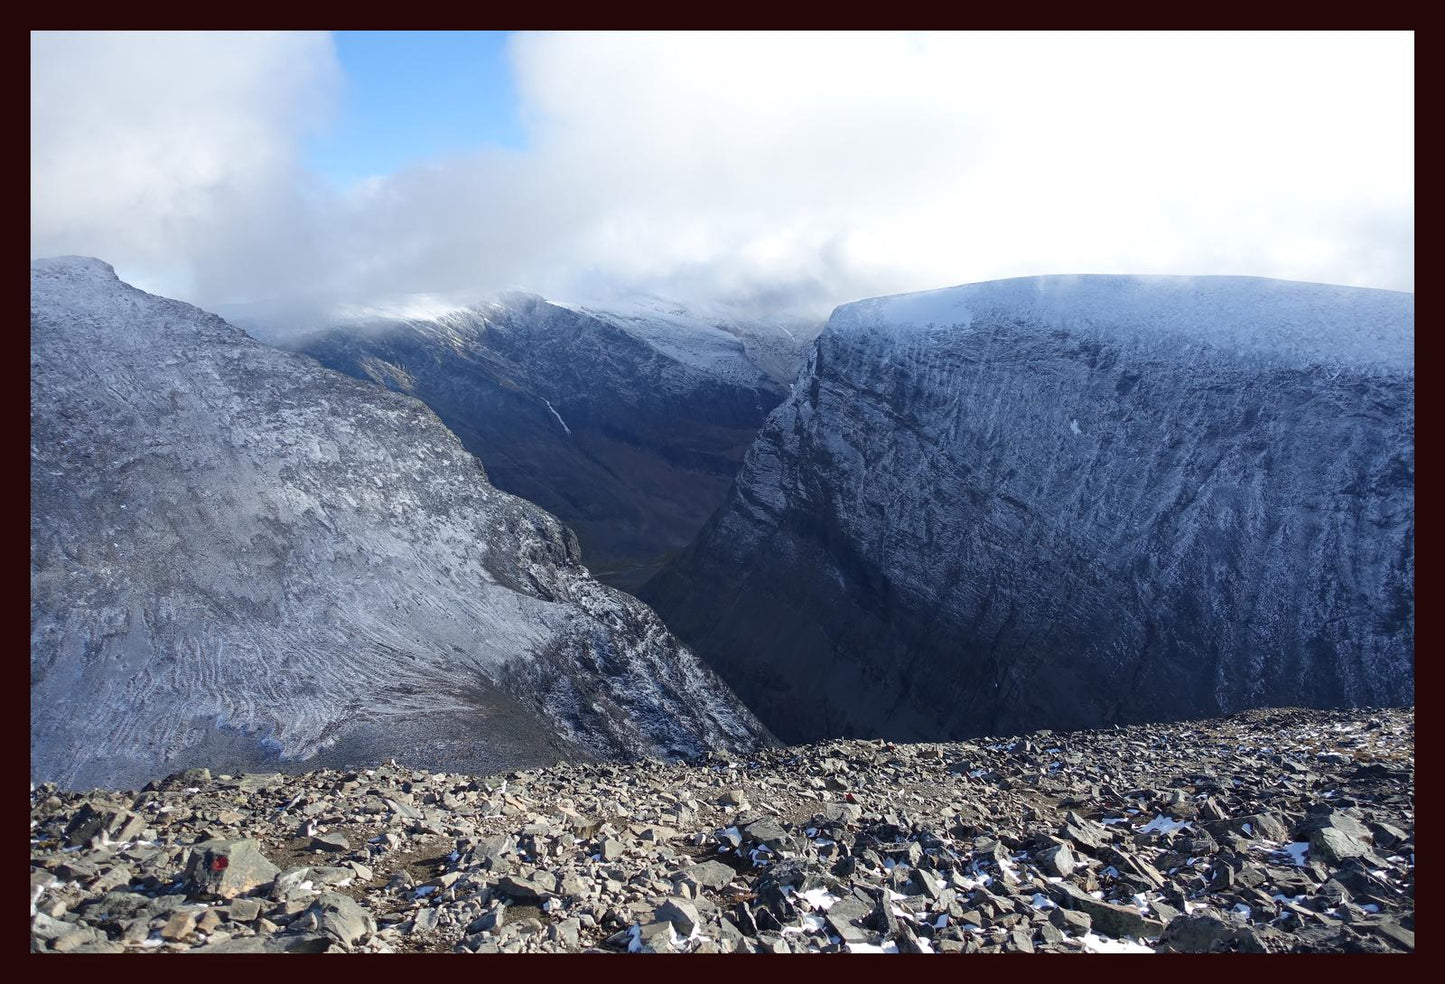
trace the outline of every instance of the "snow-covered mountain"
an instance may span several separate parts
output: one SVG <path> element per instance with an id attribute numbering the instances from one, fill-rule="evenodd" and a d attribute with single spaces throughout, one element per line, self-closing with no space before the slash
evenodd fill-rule
<path id="1" fill-rule="evenodd" d="M 190 765 L 231 768 L 305 760 L 314 765 L 396 758 L 436 768 L 500 770 L 552 760 L 741 749 L 772 740 L 715 675 L 673 638 L 649 608 L 589 576 L 570 530 L 540 508 L 491 486 L 477 461 L 423 404 L 261 344 L 212 314 L 134 289 L 98 260 L 70 257 L 31 263 L 31 765 L 33 778 L 75 786 L 138 783 Z"/>
<path id="2" fill-rule="evenodd" d="M 925 739 L 1215 714 L 1259 705 L 1381 705 L 1413 702 L 1413 294 L 1262 279 L 1092 276 L 1024 278 L 858 302 L 835 310 L 791 396 L 768 418 L 725 504 L 693 545 L 641 593 L 785 741 L 836 735 Z"/>
<path id="3" fill-rule="evenodd" d="M 815 321 L 800 316 L 744 314 L 725 305 L 696 302 L 682 303 L 648 294 L 611 294 L 583 303 L 555 302 L 607 322 L 683 364 L 744 386 L 752 386 L 758 371 L 786 390 L 802 365 L 808 347 L 822 329 L 822 318 Z"/>
<path id="4" fill-rule="evenodd" d="M 652 297 L 609 298 L 607 310 L 590 305 L 553 303 L 533 294 L 512 292 L 478 303 L 420 318 L 356 312 L 325 331 L 274 337 L 277 343 L 309 354 L 327 366 L 417 397 L 428 405 L 484 463 L 495 486 L 536 502 L 576 529 L 586 564 L 604 581 L 631 591 L 641 584 L 672 554 L 690 543 L 724 498 L 741 460 L 769 411 L 782 401 L 820 324 L 739 318 L 724 310 L 699 312 Z"/>

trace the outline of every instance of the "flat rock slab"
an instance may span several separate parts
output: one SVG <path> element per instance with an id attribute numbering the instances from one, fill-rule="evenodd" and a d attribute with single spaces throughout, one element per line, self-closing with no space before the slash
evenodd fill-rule
<path id="1" fill-rule="evenodd" d="M 737 874 L 733 868 L 719 862 L 710 860 L 683 870 L 683 874 L 692 879 L 705 888 L 717 889 L 727 885 L 737 878 Z"/>
<path id="2" fill-rule="evenodd" d="M 1141 914 L 1136 910 L 1123 905 L 1096 899 L 1082 889 L 1068 882 L 1050 884 L 1049 893 L 1059 905 L 1086 913 L 1091 919 L 1095 929 L 1110 936 L 1136 938 L 1158 937 L 1164 930 L 1164 924 Z"/>
<path id="3" fill-rule="evenodd" d="M 314 918 L 317 931 L 345 944 L 356 942 L 377 929 L 374 918 L 349 897 L 338 893 L 325 893 L 317 901 L 308 914 Z"/>
<path id="4" fill-rule="evenodd" d="M 498 883 L 498 890 L 512 898 L 523 901 L 540 902 L 556 894 L 555 889 L 555 880 L 545 881 L 538 877 L 529 878 L 509 875 L 502 878 Z"/>

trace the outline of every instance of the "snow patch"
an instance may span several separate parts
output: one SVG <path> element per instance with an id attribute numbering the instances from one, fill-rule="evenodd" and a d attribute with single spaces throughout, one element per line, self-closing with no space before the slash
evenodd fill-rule
<path id="1" fill-rule="evenodd" d="M 801 897 L 807 901 L 813 908 L 821 909 L 825 911 L 840 899 L 824 888 L 815 888 L 801 893 Z"/>
<path id="2" fill-rule="evenodd" d="M 897 944 L 892 941 L 881 946 L 867 943 L 855 943 L 851 942 L 846 945 L 848 953 L 893 953 L 895 954 L 899 952 Z"/>
<path id="3" fill-rule="evenodd" d="M 1191 826 L 1191 822 L 1177 820 L 1158 814 L 1151 822 L 1139 829 L 1138 833 L 1147 833 L 1156 831 L 1166 834 Z"/>
<path id="4" fill-rule="evenodd" d="M 1309 851 L 1309 844 L 1306 842 L 1295 842 L 1286 845 L 1284 849 L 1285 853 L 1289 854 L 1296 867 L 1303 867 L 1306 865 L 1306 856 Z"/>
<path id="5" fill-rule="evenodd" d="M 1155 953 L 1153 949 L 1146 945 L 1130 939 L 1112 939 L 1098 936 L 1090 932 L 1079 938 L 1083 945 L 1083 952 L 1090 953 Z"/>

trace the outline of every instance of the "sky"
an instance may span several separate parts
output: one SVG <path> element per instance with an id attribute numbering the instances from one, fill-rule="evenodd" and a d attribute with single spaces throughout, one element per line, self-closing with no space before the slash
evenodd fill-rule
<path id="1" fill-rule="evenodd" d="M 525 133 L 506 55 L 507 35 L 503 32 L 340 32 L 331 37 L 343 75 L 343 93 L 335 118 L 303 144 L 302 163 L 340 191 L 369 179 L 381 179 L 403 167 L 445 155 L 491 146 L 517 150 L 525 147 Z"/>
<path id="2" fill-rule="evenodd" d="M 33 33 L 31 37 L 31 255 L 98 255 L 134 285 L 215 309 L 247 304 L 302 321 L 335 309 L 415 298 L 437 301 L 518 287 L 566 301 L 636 291 L 766 313 L 819 314 L 855 298 L 1015 276 L 1078 273 L 1236 274 L 1413 290 L 1414 39 L 1411 33 L 472 34 L 424 33 Z"/>

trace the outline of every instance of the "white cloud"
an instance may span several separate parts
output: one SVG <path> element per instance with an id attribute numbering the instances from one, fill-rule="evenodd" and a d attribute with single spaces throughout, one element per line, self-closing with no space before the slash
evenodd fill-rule
<path id="1" fill-rule="evenodd" d="M 306 185 L 296 157 L 299 138 L 325 118 L 342 80 L 330 39 L 326 34 L 60 33 L 31 34 L 31 254 L 83 253 L 100 256 L 183 293 L 203 292 L 227 263 L 244 262 L 258 281 L 275 273 L 275 248 L 296 236 L 295 220 Z"/>
<path id="2" fill-rule="evenodd" d="M 323 38 L 232 38 L 38 37 L 32 46 L 34 250 L 96 252 L 115 263 L 187 270 L 193 300 L 210 303 L 310 292 L 357 301 L 372 293 L 472 291 L 516 284 L 560 296 L 618 281 L 665 294 L 826 305 L 870 294 L 1037 273 L 1232 273 L 1413 289 L 1413 39 L 1410 35 L 790 35 L 549 34 L 515 37 L 511 50 L 531 146 L 524 152 L 487 151 L 440 160 L 338 194 L 307 185 L 295 162 L 296 143 L 336 86 L 335 56 Z"/>

